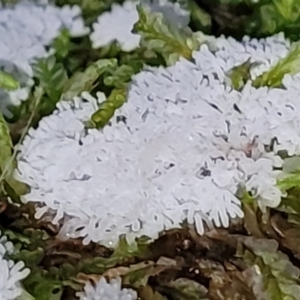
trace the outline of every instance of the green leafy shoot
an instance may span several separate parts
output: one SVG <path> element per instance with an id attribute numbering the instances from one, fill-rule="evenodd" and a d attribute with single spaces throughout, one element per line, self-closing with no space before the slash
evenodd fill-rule
<path id="1" fill-rule="evenodd" d="M 91 91 L 95 87 L 95 83 L 100 76 L 107 70 L 116 68 L 118 63 L 116 58 L 110 59 L 101 59 L 95 62 L 89 66 L 82 72 L 75 73 L 66 83 L 64 86 L 63 93 L 60 100 L 69 100 L 76 96 L 80 95 L 84 91 Z"/>
<path id="2" fill-rule="evenodd" d="M 0 88 L 10 91 L 15 90 L 19 87 L 19 83 L 9 74 L 0 70 Z"/>
<path id="3" fill-rule="evenodd" d="M 144 65 L 155 66 L 165 65 L 165 62 L 163 58 L 152 51 L 148 49 L 138 48 L 134 52 L 126 53 L 122 53 L 119 58 L 118 65 L 113 68 L 110 68 L 105 71 L 102 76 L 103 78 L 103 84 L 107 87 L 116 88 L 120 89 L 125 88 L 130 81 L 133 75 L 139 73 L 143 69 Z"/>
<path id="4" fill-rule="evenodd" d="M 13 191 L 19 196 L 25 193 L 27 189 L 25 185 L 19 182 L 14 179 L 13 175 L 16 165 L 13 152 L 13 146 L 8 126 L 2 114 L 0 112 L 0 150 L 1 148 L 0 155 L 0 191 L 4 191 L 4 180 L 8 184 Z"/>
<path id="5" fill-rule="evenodd" d="M 261 30 L 264 34 L 268 34 L 270 35 L 285 29 L 288 31 L 297 31 L 297 27 L 299 29 L 300 8 L 298 0 L 273 0 L 260 7 L 258 19 L 261 19 Z"/>
<path id="6" fill-rule="evenodd" d="M 278 61 L 278 63 L 269 70 L 265 72 L 254 80 L 253 85 L 256 88 L 264 86 L 273 87 L 282 87 L 282 80 L 286 74 L 294 75 L 300 71 L 300 43 L 294 43 L 291 49 L 287 56 Z"/>
<path id="7" fill-rule="evenodd" d="M 55 55 L 60 58 L 66 58 L 72 48 L 71 38 L 69 32 L 69 30 L 65 29 L 64 29 L 60 32 L 60 35 L 53 40 L 52 47 L 53 47 L 55 51 Z"/>
<path id="8" fill-rule="evenodd" d="M 279 300 L 284 299 L 295 300 L 299 298 L 300 289 L 299 280 L 299 271 L 289 260 L 287 256 L 278 250 L 278 245 L 275 240 L 259 239 L 248 238 L 243 242 L 247 249 L 245 249 L 242 257 L 245 263 L 255 268 L 257 275 L 256 283 L 257 282 L 261 281 L 262 285 L 257 285 L 258 288 L 254 291 L 257 297 L 256 299 L 270 299 Z"/>
<path id="9" fill-rule="evenodd" d="M 89 259 L 81 262 L 78 266 L 78 272 L 81 272 L 89 274 L 95 273 L 103 273 L 107 270 L 114 267 L 119 264 L 123 263 L 130 259 L 135 257 L 144 258 L 149 254 L 148 244 L 149 240 L 145 238 L 141 238 L 134 242 L 129 244 L 124 236 L 120 237 L 119 245 L 115 249 L 111 256 L 107 258 L 103 257 L 94 257 L 93 259 Z"/>
<path id="10" fill-rule="evenodd" d="M 15 198 L 27 192 L 27 187 L 26 185 L 15 180 L 13 174 L 16 168 L 16 159 L 15 161 L 16 153 L 14 150 L 9 129 L 4 117 L 0 114 L 0 171 L 0 191 L 2 192 L 4 186 L 6 191 L 10 195 L 13 200 L 18 200 Z M 39 104 L 44 92 L 44 90 L 39 86 L 35 88 L 33 96 L 34 105 L 32 109 L 31 114 L 27 123 L 24 129 L 20 138 L 19 143 L 20 144 L 22 143 L 31 125 Z"/>
<path id="11" fill-rule="evenodd" d="M 227 73 L 227 75 L 230 80 L 231 86 L 236 90 L 241 90 L 249 79 L 251 78 L 250 71 L 253 66 L 255 66 L 255 63 L 251 63 L 249 58 L 249 60 L 248 60 L 240 65 L 233 68 Z"/>
<path id="12" fill-rule="evenodd" d="M 200 7 L 194 0 L 188 0 L 182 2 L 187 2 L 189 11 L 190 9 L 191 15 L 191 21 L 194 29 L 198 30 L 196 31 L 201 31 L 206 33 L 210 33 L 212 25 L 212 23 L 211 16 L 201 8 Z"/>
<path id="13" fill-rule="evenodd" d="M 300 204 L 299 189 L 298 187 L 291 190 L 289 190 L 289 192 L 282 200 L 280 204 L 276 209 L 277 211 L 285 213 L 287 217 L 287 221 L 291 224 L 295 224 L 299 226 L 300 222 Z M 300 231 L 297 230 L 297 232 L 300 232 Z"/>
<path id="14" fill-rule="evenodd" d="M 55 278 L 40 268 L 34 268 L 29 275 L 23 282 L 24 286 L 29 293 L 33 296 L 35 300 L 60 300 L 63 292 L 63 282 Z"/>
<path id="15" fill-rule="evenodd" d="M 300 8 L 298 4 L 298 1 L 292 0 L 274 0 L 272 1 L 277 10 L 280 14 L 286 21 L 295 22 L 300 16 Z"/>
<path id="16" fill-rule="evenodd" d="M 130 81 L 132 76 L 136 73 L 133 67 L 129 65 L 122 65 L 116 69 L 109 72 L 108 72 L 107 76 L 105 76 L 104 80 L 104 84 L 111 87 L 122 88 L 126 87 L 126 84 Z"/>
<path id="17" fill-rule="evenodd" d="M 93 127 L 99 128 L 103 128 L 108 122 L 114 114 L 115 110 L 122 106 L 125 101 L 126 101 L 127 93 L 127 89 L 123 88 L 124 89 L 114 89 L 109 96 L 106 101 L 102 102 L 100 105 L 98 110 L 93 114 L 91 118 L 91 122 L 90 126 Z"/>
<path id="18" fill-rule="evenodd" d="M 169 65 L 174 64 L 181 56 L 187 59 L 191 59 L 193 50 L 199 49 L 200 44 L 198 38 L 187 31 L 185 31 L 169 24 L 165 21 L 162 14 L 154 12 L 151 12 L 146 6 L 138 5 L 139 21 L 135 24 L 133 32 L 141 35 L 141 39 L 140 46 L 147 48 L 162 55 Z"/>
<path id="19" fill-rule="evenodd" d="M 290 189 L 299 185 L 300 183 L 300 172 L 296 172 L 298 173 L 289 174 L 285 174 L 277 181 L 277 185 L 282 191 L 286 191 Z"/>
<path id="20" fill-rule="evenodd" d="M 43 88 L 48 100 L 51 102 L 51 106 L 55 105 L 59 101 L 63 88 L 67 81 L 68 77 L 65 69 L 62 63 L 57 62 L 55 55 L 49 57 L 37 60 L 33 65 L 34 74 L 35 78 L 37 78 L 39 82 L 39 86 Z"/>
<path id="21" fill-rule="evenodd" d="M 19 244 L 21 244 L 23 248 L 24 247 L 31 247 L 34 245 L 43 246 L 45 241 L 50 238 L 49 237 L 49 236 L 45 231 L 36 229 L 35 230 L 31 229 L 27 229 L 22 227 L 19 229 L 22 231 L 21 233 L 13 231 L 13 230 L 2 228 L 1 229 L 2 234 L 8 237 L 10 241 L 14 243 L 14 245 Z"/>
<path id="22" fill-rule="evenodd" d="M 292 157 L 289 157 L 284 160 L 283 168 L 283 172 L 281 176 L 278 178 L 277 185 L 282 191 L 287 191 L 295 187 L 300 186 L 300 157 L 296 156 Z"/>
<path id="23" fill-rule="evenodd" d="M 285 192 L 288 191 L 286 195 L 282 200 L 279 207 L 275 209 L 287 214 L 289 221 L 300 223 L 300 200 L 299 196 L 300 178 L 300 156 L 295 156 L 293 157 L 289 157 L 285 159 L 282 167 L 284 175 L 279 179 L 277 184 L 281 190 Z"/>
<path id="24" fill-rule="evenodd" d="M 197 282 L 186 278 L 179 278 L 175 280 L 170 282 L 163 287 L 167 288 L 168 294 L 172 295 L 172 299 L 177 300 L 183 300 L 187 299 L 194 300 L 199 300 L 203 299 L 208 300 L 208 294 L 207 296 L 208 291 L 204 286 Z"/>

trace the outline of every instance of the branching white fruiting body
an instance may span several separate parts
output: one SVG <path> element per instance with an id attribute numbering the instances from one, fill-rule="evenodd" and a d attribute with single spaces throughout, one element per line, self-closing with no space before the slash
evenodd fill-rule
<path id="1" fill-rule="evenodd" d="M 97 108 L 96 100 L 87 95 L 69 102 L 61 102 L 54 114 L 41 120 L 38 129 L 30 131 L 21 148 L 16 178 L 28 184 L 31 188 L 30 194 L 24 196 L 23 201 L 37 203 L 37 218 L 47 214 L 53 215 L 53 222 L 62 224 L 61 234 L 70 237 L 84 237 L 85 244 L 92 241 L 114 246 L 118 241 L 120 235 L 125 234 L 128 240 L 145 235 L 155 239 L 162 230 L 180 227 L 183 221 L 196 225 L 198 233 L 204 233 L 204 223 L 227 227 L 231 218 L 243 216 L 240 199 L 242 192 L 251 192 L 261 207 L 275 207 L 280 203 L 281 193 L 276 184 L 282 163 L 278 150 L 285 150 L 291 155 L 300 153 L 300 122 L 299 91 L 292 83 L 294 77 L 285 77 L 286 89 L 253 88 L 249 81 L 241 91 L 234 90 L 223 81 L 230 67 L 249 59 L 248 48 L 256 43 L 260 65 L 271 67 L 285 52 L 289 44 L 284 41 L 278 43 L 278 37 L 265 40 L 243 42 L 245 54 L 237 43 L 242 59 L 233 51 L 234 58 L 224 60 L 224 53 L 230 54 L 226 47 L 233 48 L 234 43 L 225 44 L 214 53 L 208 53 L 207 47 L 203 46 L 200 51 L 194 53 L 195 63 L 182 59 L 171 67 L 148 68 L 134 77 L 128 93 L 128 101 L 116 113 L 109 126 L 100 131 L 93 129 L 85 130 L 85 123 Z M 260 51 L 271 48 L 273 41 L 278 53 L 274 50 L 274 59 Z"/>

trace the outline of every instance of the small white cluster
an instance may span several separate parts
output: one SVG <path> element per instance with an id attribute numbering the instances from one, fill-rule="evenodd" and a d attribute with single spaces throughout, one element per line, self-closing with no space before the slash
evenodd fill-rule
<path id="1" fill-rule="evenodd" d="M 130 289 L 125 289 L 127 288 L 122 289 L 121 284 L 121 278 L 118 277 L 107 282 L 105 278 L 103 277 L 97 282 L 95 286 L 88 282 L 84 288 L 84 292 L 77 293 L 77 297 L 81 300 L 137 300 L 137 294 L 134 290 Z"/>
<path id="2" fill-rule="evenodd" d="M 140 36 L 137 34 L 132 33 L 134 25 L 138 20 L 139 18 L 137 10 L 137 6 L 141 1 L 143 5 L 147 5 L 152 11 L 162 13 L 166 20 L 180 27 L 184 27 L 188 25 L 190 17 L 189 12 L 181 8 L 178 3 L 173 3 L 168 0 L 152 0 L 136 1 L 126 0 L 123 5 L 115 4 L 112 5 L 111 11 L 101 14 L 93 25 L 93 31 L 90 37 L 94 48 L 102 47 L 116 41 L 120 46 L 123 51 L 129 52 L 135 49 L 139 46 Z"/>
<path id="3" fill-rule="evenodd" d="M 26 74 L 32 77 L 32 68 L 29 66 L 33 59 L 45 56 L 47 52 L 45 47 L 51 43 L 53 39 L 57 37 L 62 29 L 65 28 L 69 30 L 71 35 L 75 37 L 87 34 L 88 30 L 84 25 L 82 18 L 80 17 L 81 11 L 79 6 L 65 6 L 61 8 L 50 5 L 40 4 L 36 4 L 29 1 L 23 1 L 15 5 L 0 9 L 0 34 L 1 38 L 0 45 L 0 60 L 10 62 Z"/>
<path id="4" fill-rule="evenodd" d="M 218 50 L 213 54 L 206 45 L 203 45 L 200 50 L 194 52 L 194 58 L 197 65 L 201 68 L 202 72 L 213 72 L 216 77 L 221 81 L 224 81 L 226 73 L 233 68 L 247 62 L 254 63 L 251 72 L 252 79 L 266 71 L 281 58 L 286 56 L 290 48 L 290 41 L 286 39 L 282 33 L 263 39 L 251 39 L 247 36 L 243 38 L 241 42 L 237 41 L 229 36 L 229 38 L 221 37 L 213 40 L 212 45 Z"/>
<path id="5" fill-rule="evenodd" d="M 17 262 L 16 264 L 12 261 L 6 259 L 6 255 L 13 252 L 14 248 L 11 242 L 9 242 L 5 236 L 1 236 L 1 232 L 0 235 L 0 293 L 0 300 L 14 300 L 21 296 L 22 292 L 22 288 L 19 282 L 24 279 L 29 275 L 30 271 L 23 266 L 25 266 L 23 262 Z"/>
<path id="6" fill-rule="evenodd" d="M 243 216 L 239 197 L 246 191 L 251 192 L 261 207 L 278 206 L 282 193 L 275 184 L 283 162 L 277 152 L 284 150 L 290 155 L 300 154 L 300 105 L 299 100 L 300 90 L 293 82 L 293 77 L 288 76 L 284 79 L 285 89 L 253 88 L 249 81 L 241 92 L 234 90 L 223 81 L 230 68 L 249 59 L 260 62 L 260 68 L 269 67 L 287 53 L 289 44 L 280 35 L 266 40 L 244 40 L 242 44 L 231 40 L 227 43 L 218 39 L 219 47 L 215 53 L 209 53 L 206 45 L 194 53 L 194 63 L 183 59 L 170 67 L 149 68 L 134 77 L 129 90 L 128 102 L 116 112 L 110 126 L 106 126 L 103 131 L 85 128 L 85 123 L 97 108 L 96 100 L 87 94 L 73 101 L 60 103 L 54 114 L 41 120 L 38 129 L 30 131 L 20 150 L 17 179 L 28 184 L 32 190 L 22 201 L 37 203 L 37 217 L 53 214 L 53 222 L 62 224 L 61 236 L 84 237 L 85 244 L 92 241 L 114 246 L 118 241 L 120 235 L 125 234 L 128 240 L 144 235 L 155 239 L 162 230 L 180 227 L 184 221 L 195 225 L 199 234 L 204 232 L 204 222 L 218 226 L 228 226 L 230 219 Z"/>
<path id="7" fill-rule="evenodd" d="M 0 9 L 0 68 L 14 76 L 20 83 L 20 89 L 12 92 L 7 92 L 0 89 L 0 110 L 9 117 L 11 116 L 8 106 L 12 105 L 17 106 L 23 101 L 27 99 L 33 82 L 31 78 L 33 74 L 31 63 L 38 58 L 44 57 L 49 54 L 46 46 L 50 45 L 54 38 L 58 36 L 61 30 L 65 28 L 69 30 L 71 36 L 76 37 L 88 34 L 89 30 L 85 25 L 81 16 L 81 9 L 77 6 L 65 6 L 61 8 L 45 3 L 36 3 L 28 1 L 21 1 L 20 3 L 10 6 L 5 6 Z"/>

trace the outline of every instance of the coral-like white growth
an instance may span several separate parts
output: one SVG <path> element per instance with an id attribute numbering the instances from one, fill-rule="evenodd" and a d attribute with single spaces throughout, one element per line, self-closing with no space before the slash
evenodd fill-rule
<path id="1" fill-rule="evenodd" d="M 0 9 L 0 34 L 1 38 L 0 45 L 0 61 L 13 63 L 19 69 L 31 77 L 32 71 L 30 64 L 33 59 L 45 56 L 47 52 L 44 46 L 48 46 L 59 34 L 61 29 L 65 28 L 69 30 L 71 35 L 75 37 L 87 34 L 89 31 L 84 25 L 83 21 L 80 16 L 81 12 L 79 6 L 66 6 L 59 8 L 51 5 L 37 4 L 27 1 L 23 1 L 13 6 L 10 6 Z"/>
<path id="2" fill-rule="evenodd" d="M 252 79 L 266 71 L 280 59 L 286 56 L 290 48 L 290 41 L 284 38 L 284 35 L 281 33 L 265 39 L 251 39 L 247 36 L 240 42 L 239 42 L 232 38 L 227 39 L 223 37 L 218 38 L 211 42 L 212 46 L 216 48 L 216 52 L 212 53 L 206 45 L 201 46 L 201 51 L 195 51 L 193 55 L 197 65 L 201 68 L 203 72 L 217 75 L 220 80 L 223 81 L 225 75 L 229 70 L 246 62 L 254 63 L 254 64 L 251 70 Z"/>
<path id="3" fill-rule="evenodd" d="M 6 237 L 2 236 L 0 239 L 0 300 L 14 300 L 20 296 L 22 292 L 22 289 L 20 285 L 20 281 L 24 279 L 29 275 L 30 271 L 23 266 L 25 266 L 23 262 L 19 262 L 15 264 L 13 261 L 5 259 L 6 254 L 11 254 L 13 251 L 13 247 L 12 243 L 8 242 Z"/>
<path id="4" fill-rule="evenodd" d="M 273 110 L 271 99 L 277 96 L 276 108 L 282 100 L 282 113 L 289 113 L 287 107 L 292 93 L 279 89 L 269 90 L 265 88 L 256 90 L 248 84 L 242 92 L 235 91 L 213 78 L 214 71 L 213 66 L 209 72 L 183 59 L 174 66 L 167 69 L 157 69 L 151 68 L 135 76 L 129 94 L 129 101 L 121 108 L 117 114 L 127 118 L 127 124 L 133 132 L 138 131 L 138 134 L 145 134 L 144 128 L 147 120 L 149 133 L 162 125 L 155 118 L 171 118 L 167 115 L 177 114 L 180 116 L 175 124 L 181 124 L 184 129 L 182 134 L 175 133 L 174 138 L 178 137 L 187 148 L 191 157 L 201 156 L 198 163 L 196 159 L 192 159 L 192 163 L 207 175 L 198 176 L 192 165 L 189 166 L 191 173 L 205 181 L 211 181 L 217 188 L 215 202 L 198 204 L 203 208 L 207 205 L 207 209 L 203 210 L 215 224 L 227 226 L 228 222 L 227 213 L 231 214 L 233 207 L 237 200 L 234 196 L 241 186 L 258 198 L 262 206 L 277 206 L 282 195 L 276 185 L 276 173 L 272 168 L 282 166 L 282 161 L 277 154 L 265 150 L 272 142 L 277 137 L 279 145 L 275 143 L 275 147 L 290 150 L 290 138 L 281 133 L 279 125 L 283 118 Z M 192 152 L 192 144 L 184 139 L 188 136 L 192 137 L 194 132 L 199 155 Z M 221 188 L 225 188 L 230 195 L 230 201 L 221 201 L 226 198 L 221 194 Z M 294 137 L 297 129 L 288 123 L 289 129 L 294 131 Z M 182 199 L 189 199 L 191 188 Z M 161 145 L 155 145 L 152 149 L 161 149 Z M 185 165 L 189 161 L 182 155 Z M 210 192 L 215 190 L 211 187 L 206 189 Z M 192 119 L 184 125 L 185 119 Z M 163 140 L 168 140 L 168 133 Z M 156 151 L 152 150 L 151 154 L 155 155 Z M 234 215 L 241 214 L 236 210 Z M 200 195 L 206 195 L 201 190 Z M 207 194 L 210 199 L 215 198 Z M 150 117 L 155 119 L 149 122 Z M 199 232 L 203 230 L 198 226 Z M 192 223 L 192 218 L 187 220 Z"/>
<path id="5" fill-rule="evenodd" d="M 33 82 L 30 78 L 33 74 L 31 64 L 35 58 L 45 57 L 48 53 L 45 47 L 51 44 L 52 40 L 57 37 L 62 29 L 65 28 L 69 30 L 71 36 L 76 37 L 83 35 L 88 34 L 89 30 L 85 27 L 82 19 L 80 16 L 81 12 L 79 6 L 65 6 L 61 8 L 43 3 L 35 3 L 27 1 L 23 1 L 13 6 L 7 6 L 0 8 L 0 67 L 14 76 L 20 83 L 21 89 L 13 92 L 6 92 L 0 89 L 1 105 L 1 109 L 7 116 L 12 116 L 6 106 L 13 105 L 19 105 L 21 101 L 26 100 Z"/>
<path id="6" fill-rule="evenodd" d="M 125 289 L 127 288 L 122 289 L 121 284 L 122 282 L 120 278 L 113 279 L 108 283 L 103 276 L 95 285 L 90 284 L 92 283 L 87 283 L 84 288 L 84 292 L 77 293 L 77 297 L 81 300 L 137 300 L 137 294 L 134 290 L 130 289 Z"/>
<path id="7" fill-rule="evenodd" d="M 93 24 L 93 32 L 90 36 L 94 48 L 97 48 L 105 46 L 115 41 L 119 43 L 123 51 L 131 51 L 139 46 L 140 36 L 137 34 L 132 33 L 133 27 L 138 20 L 139 16 L 136 7 L 140 1 L 136 1 L 126 0 L 123 5 L 113 4 L 110 12 L 105 12 L 99 16 L 97 22 Z M 189 12 L 181 8 L 178 3 L 172 3 L 168 0 L 150 0 L 146 1 L 142 1 L 143 5 L 148 5 L 152 11 L 158 12 L 162 13 L 167 20 L 171 23 L 176 24 L 176 26 L 183 27 L 189 23 Z"/>
<path id="8" fill-rule="evenodd" d="M 253 88 L 249 81 L 241 92 L 234 90 L 224 82 L 226 72 L 238 62 L 242 63 L 249 58 L 249 45 L 244 41 L 245 56 L 232 59 L 229 67 L 222 55 L 227 51 L 225 46 L 209 56 L 210 60 L 201 59 L 209 53 L 206 47 L 194 53 L 195 63 L 182 59 L 170 67 L 149 68 L 134 77 L 129 90 L 128 102 L 117 111 L 109 126 L 100 131 L 95 129 L 85 130 L 84 123 L 97 108 L 96 100 L 85 94 L 86 102 L 82 99 L 59 103 L 57 112 L 42 120 L 37 130 L 32 129 L 22 145 L 16 178 L 28 184 L 32 191 L 22 199 L 26 202 L 30 201 L 38 204 L 36 217 L 40 218 L 45 214 L 52 214 L 54 223 L 63 223 L 61 234 L 73 237 L 83 236 L 85 244 L 93 241 L 114 246 L 122 233 L 129 239 L 144 235 L 154 238 L 164 229 L 179 228 L 184 221 L 195 225 L 199 234 L 204 232 L 203 222 L 227 227 L 231 218 L 243 216 L 239 198 L 245 190 L 252 193 L 261 207 L 279 205 L 281 192 L 276 185 L 278 173 L 283 163 L 277 152 L 284 149 L 289 155 L 300 154 L 300 102 L 300 89 L 292 83 L 294 77 L 286 76 L 284 82 L 286 89 Z M 260 41 L 257 57 L 263 66 L 269 66 L 277 60 L 266 54 L 261 54 L 261 49 L 266 49 L 273 44 L 270 39 Z M 280 46 L 273 56 L 278 59 L 284 52 Z M 256 41 L 248 41 L 252 46 Z M 228 47 L 233 48 L 233 42 Z M 233 50 L 232 55 L 237 56 Z"/>

